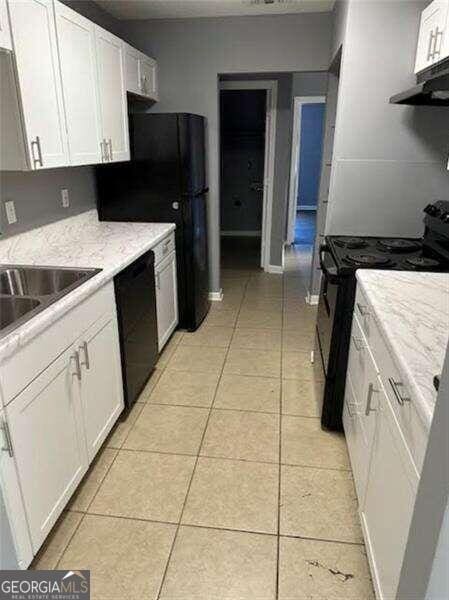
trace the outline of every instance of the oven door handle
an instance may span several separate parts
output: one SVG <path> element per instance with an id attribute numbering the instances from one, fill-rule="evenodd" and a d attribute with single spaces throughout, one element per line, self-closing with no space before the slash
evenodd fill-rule
<path id="1" fill-rule="evenodd" d="M 324 244 L 320 246 L 319 255 L 320 266 L 324 276 L 330 283 L 337 284 L 339 283 L 339 278 L 337 272 L 333 273 L 329 271 L 325 264 L 324 256 L 326 253 L 330 255 L 334 264 L 335 263 L 329 251 L 329 247 Z M 335 270 L 337 271 L 337 267 L 335 264 Z"/>

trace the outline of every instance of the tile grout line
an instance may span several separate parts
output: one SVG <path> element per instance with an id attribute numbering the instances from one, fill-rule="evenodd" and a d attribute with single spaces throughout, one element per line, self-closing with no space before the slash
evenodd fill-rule
<path id="1" fill-rule="evenodd" d="M 199 461 L 201 449 L 205 436 L 220 383 L 224 370 L 227 358 L 229 354 L 231 343 L 235 333 L 236 325 L 245 294 L 244 293 L 240 302 L 236 317 L 234 321 L 233 330 L 229 346 L 226 350 L 225 356 L 215 390 L 201 438 L 191 476 L 187 488 L 175 533 L 159 587 L 157 596 L 157 600 L 160 600 L 160 596 L 166 579 L 166 577 L 181 525 L 183 516 L 197 466 Z M 248 284 L 249 276 L 245 285 L 245 291 Z"/>

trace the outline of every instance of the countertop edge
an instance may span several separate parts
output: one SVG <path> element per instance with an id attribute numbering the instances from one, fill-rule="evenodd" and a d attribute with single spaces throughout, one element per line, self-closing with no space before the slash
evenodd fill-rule
<path id="1" fill-rule="evenodd" d="M 84 283 L 61 298 L 31 319 L 12 331 L 0 341 L 0 364 L 11 358 L 15 353 L 25 346 L 46 329 L 110 281 L 121 271 L 145 253 L 150 250 L 176 229 L 176 224 L 166 224 L 166 229 L 154 237 L 135 252 L 127 256 L 113 267 L 105 267 L 98 265 L 102 270 Z"/>

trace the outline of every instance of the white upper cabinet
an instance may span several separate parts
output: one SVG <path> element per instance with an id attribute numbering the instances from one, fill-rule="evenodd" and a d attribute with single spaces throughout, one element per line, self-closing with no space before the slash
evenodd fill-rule
<path id="1" fill-rule="evenodd" d="M 93 23 L 56 0 L 55 5 L 56 25 L 64 100 L 66 115 L 70 161 L 70 165 L 79 165 L 92 164 L 101 162 L 104 155 L 104 143 L 102 139 L 97 77 L 95 38 L 95 27 Z"/>
<path id="2" fill-rule="evenodd" d="M 139 62 L 140 62 L 140 53 L 127 43 L 123 42 L 124 61 L 125 81 L 126 91 L 135 94 L 140 95 L 142 91 Z"/>
<path id="3" fill-rule="evenodd" d="M 123 46 L 124 58 L 126 91 L 149 99 L 158 100 L 158 81 L 157 62 L 153 59 L 145 55 L 128 44 L 123 41 Z"/>
<path id="4" fill-rule="evenodd" d="M 449 56 L 449 37 L 448 24 L 449 0 L 435 0 L 421 13 L 421 18 L 416 56 L 415 69 L 415 74 L 421 71 Z"/>
<path id="5" fill-rule="evenodd" d="M 123 63 L 123 50 L 122 41 L 114 35 L 95 25 L 99 92 L 102 127 L 102 136 L 105 140 L 106 146 L 105 152 L 108 162 L 126 161 L 130 159 L 128 120 Z"/>
<path id="6" fill-rule="evenodd" d="M 0 0 L 0 49 L 12 50 L 12 46 L 9 23 L 7 5 L 6 0 Z"/>
<path id="7" fill-rule="evenodd" d="M 141 77 L 143 90 L 143 94 L 156 100 L 158 99 L 157 65 L 156 61 L 148 57 L 144 56 L 141 60 L 140 64 L 141 68 Z"/>
<path id="8" fill-rule="evenodd" d="M 10 22 L 20 95 L 24 128 L 24 135 L 27 153 L 28 165 L 31 169 L 49 168 L 69 165 L 68 145 L 57 47 L 56 34 L 52 0 L 22 0 L 18 2 L 9 2 Z"/>

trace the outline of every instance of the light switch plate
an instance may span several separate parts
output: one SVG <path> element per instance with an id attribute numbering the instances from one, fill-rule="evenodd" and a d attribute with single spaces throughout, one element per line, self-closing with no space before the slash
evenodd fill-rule
<path id="1" fill-rule="evenodd" d="M 17 222 L 17 218 L 15 208 L 14 202 L 12 201 L 8 201 L 4 203 L 8 224 L 12 225 L 13 224 Z"/>
<path id="2" fill-rule="evenodd" d="M 61 201 L 62 207 L 67 208 L 70 206 L 69 192 L 68 189 L 61 189 Z"/>

